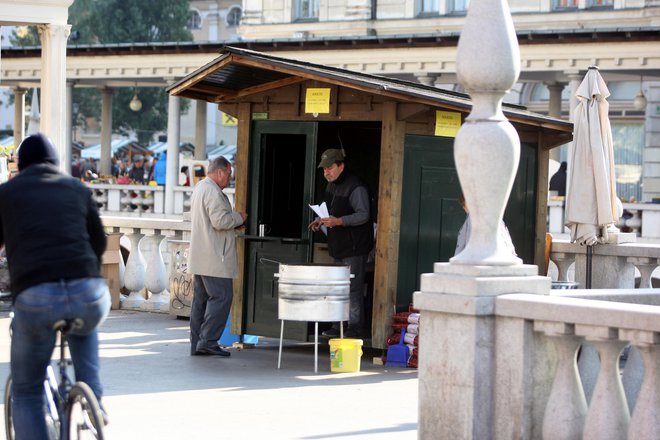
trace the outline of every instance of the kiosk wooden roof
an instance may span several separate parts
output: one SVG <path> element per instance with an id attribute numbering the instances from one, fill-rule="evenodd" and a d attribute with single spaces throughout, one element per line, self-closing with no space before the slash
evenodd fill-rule
<path id="1" fill-rule="evenodd" d="M 167 88 L 171 95 L 217 103 L 220 110 L 238 119 L 237 153 L 235 167 L 236 183 L 236 210 L 248 211 L 249 159 L 252 120 L 256 115 L 279 121 L 368 121 L 381 123 L 381 131 L 377 239 L 374 287 L 372 336 L 375 347 L 381 346 L 386 337 L 397 296 L 397 271 L 400 231 L 404 144 L 407 134 L 434 136 L 437 110 L 460 112 L 463 120 L 471 110 L 470 96 L 415 83 L 278 57 L 245 49 L 225 47 L 217 58 Z M 572 140 L 572 123 L 531 112 L 520 106 L 504 104 L 503 111 L 518 133 L 522 141 L 537 146 L 537 156 L 536 203 L 534 261 L 543 271 L 544 259 L 548 173 L 548 150 Z M 330 111 L 326 114 L 305 113 L 305 89 L 309 87 L 325 87 L 330 89 Z M 240 277 L 235 283 L 232 325 L 234 331 L 242 331 L 244 280 Z M 239 240 L 239 265 L 244 264 L 245 250 Z"/>

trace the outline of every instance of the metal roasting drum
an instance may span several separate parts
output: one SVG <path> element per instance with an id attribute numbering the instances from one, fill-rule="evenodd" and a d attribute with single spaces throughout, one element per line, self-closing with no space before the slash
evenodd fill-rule
<path id="1" fill-rule="evenodd" d="M 333 321 L 348 321 L 349 313 L 350 280 L 352 276 L 348 265 L 309 264 L 287 264 L 279 263 L 279 272 L 274 275 L 279 278 L 278 287 L 278 319 L 283 320 L 328 322 Z"/>

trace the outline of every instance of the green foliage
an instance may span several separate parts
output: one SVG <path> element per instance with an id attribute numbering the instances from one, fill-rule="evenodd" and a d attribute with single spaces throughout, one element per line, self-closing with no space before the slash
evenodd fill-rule
<path id="1" fill-rule="evenodd" d="M 72 30 L 80 32 L 80 43 L 99 43 L 104 44 L 115 43 L 160 42 L 185 41 L 192 41 L 192 35 L 186 27 L 189 8 L 189 0 L 76 0 L 70 10 L 70 21 L 72 25 Z"/>
<path id="2" fill-rule="evenodd" d="M 70 44 L 81 45 L 96 44 L 171 42 L 192 41 L 192 35 L 186 26 L 189 12 L 189 0 L 75 0 L 69 10 L 69 22 L 72 26 L 71 31 Z M 127 134 L 132 131 L 136 131 L 139 143 L 147 143 L 155 132 L 164 131 L 167 125 L 167 95 L 164 88 L 138 88 L 138 95 L 144 106 L 139 112 L 132 112 L 128 105 L 134 94 L 134 88 L 115 89 L 113 95 L 113 132 Z M 73 102 L 78 104 L 78 112 L 73 123 L 80 124 L 84 117 L 101 117 L 101 95 L 98 89 L 74 88 Z M 11 43 L 18 46 L 41 46 L 35 25 L 15 30 L 10 38 Z M 189 102 L 183 102 L 181 106 L 183 112 L 187 107 Z"/>
<path id="3" fill-rule="evenodd" d="M 135 112 L 130 109 L 129 104 L 134 95 L 134 88 L 129 88 L 115 89 L 113 96 L 113 130 L 125 135 L 132 131 L 136 132 L 139 143 L 146 144 L 150 141 L 155 133 L 166 131 L 166 126 L 168 106 L 168 96 L 164 88 L 141 88 L 137 89 L 138 98 L 142 101 L 142 107 L 140 111 Z"/>

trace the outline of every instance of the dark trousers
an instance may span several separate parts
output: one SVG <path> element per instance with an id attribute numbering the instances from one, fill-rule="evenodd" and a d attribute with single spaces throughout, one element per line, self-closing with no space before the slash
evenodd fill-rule
<path id="1" fill-rule="evenodd" d="M 365 279 L 365 274 L 367 259 L 367 255 L 359 255 L 357 256 L 352 256 L 339 259 L 334 259 L 336 263 L 350 266 L 350 272 L 355 276 L 350 281 L 350 294 L 349 298 L 350 302 L 349 311 L 349 326 L 362 331 L 364 324 L 364 300 L 363 291 Z"/>
<path id="2" fill-rule="evenodd" d="M 193 275 L 193 297 L 190 320 L 191 342 L 191 354 L 195 353 L 198 343 L 201 345 L 212 346 L 219 340 L 225 327 L 230 311 L 233 294 L 232 279 L 198 275 Z"/>

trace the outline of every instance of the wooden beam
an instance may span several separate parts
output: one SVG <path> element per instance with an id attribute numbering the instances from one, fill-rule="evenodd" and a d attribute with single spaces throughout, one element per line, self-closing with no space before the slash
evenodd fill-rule
<path id="1" fill-rule="evenodd" d="M 429 111 L 429 106 L 420 104 L 408 103 L 406 104 L 399 104 L 397 112 L 397 119 L 402 120 L 407 120 Z"/>
<path id="2" fill-rule="evenodd" d="M 241 90 L 237 93 L 235 93 L 235 97 L 243 97 L 258 93 L 260 93 L 274 89 L 279 88 L 285 87 L 292 84 L 296 84 L 307 80 L 305 78 L 297 77 L 290 77 L 283 79 L 251 87 Z"/>
<path id="3" fill-rule="evenodd" d="M 233 61 L 234 56 L 230 55 L 219 61 L 215 60 L 206 66 L 199 69 L 197 73 L 186 81 L 180 84 L 176 87 L 168 91 L 170 95 L 178 95 L 182 92 L 203 80 L 207 76 L 219 70 L 220 70 Z"/>
<path id="4" fill-rule="evenodd" d="M 251 137 L 251 105 L 249 102 L 239 103 L 238 114 L 237 141 L 237 151 L 235 161 L 235 179 L 236 183 L 235 194 L 235 210 L 239 212 L 247 212 L 248 200 L 247 200 L 249 177 L 249 156 Z M 231 312 L 231 331 L 235 334 L 243 334 L 245 327 L 243 320 L 245 300 L 244 302 L 245 278 L 245 253 L 246 251 L 244 239 L 236 240 L 237 246 L 238 276 L 233 285 L 233 298 Z"/>
<path id="5" fill-rule="evenodd" d="M 545 236 L 547 229 L 547 216 L 548 212 L 547 205 L 548 195 L 549 173 L 548 167 L 549 159 L 549 149 L 537 148 L 537 159 L 536 208 L 536 218 L 534 242 L 534 264 L 538 266 L 539 270 L 539 275 L 544 275 L 548 272 L 545 266 Z M 543 133 L 539 132 L 537 141 L 540 146 L 543 142 Z"/>
<path id="6" fill-rule="evenodd" d="M 401 207 L 401 200 L 403 176 L 403 161 L 406 123 L 401 121 L 397 120 L 397 102 L 385 102 L 383 106 L 383 110 L 380 161 L 377 238 L 374 283 L 372 323 L 373 348 L 385 348 L 385 340 L 389 333 L 392 317 L 396 306 Z"/>

